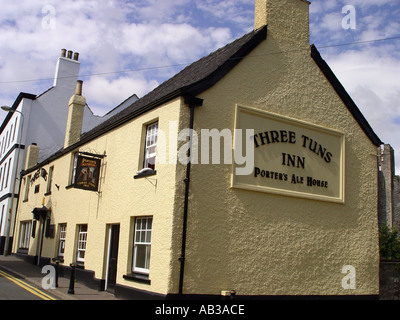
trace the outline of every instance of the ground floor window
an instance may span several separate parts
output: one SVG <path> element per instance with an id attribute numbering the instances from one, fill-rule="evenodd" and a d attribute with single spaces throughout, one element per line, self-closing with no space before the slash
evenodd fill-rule
<path id="1" fill-rule="evenodd" d="M 32 221 L 23 221 L 25 222 L 21 222 L 20 231 L 20 235 L 19 248 L 26 249 L 30 248 L 29 247 L 29 243 L 31 234 Z"/>
<path id="2" fill-rule="evenodd" d="M 62 258 L 64 257 L 65 247 L 66 232 L 67 224 L 60 224 L 59 227 L 59 236 L 58 253 L 58 257 Z"/>
<path id="3" fill-rule="evenodd" d="M 133 254 L 132 272 L 137 272 L 147 274 L 149 274 L 150 260 L 151 241 L 152 233 L 152 225 L 153 217 L 139 217 L 135 219 L 134 243 Z"/>
<path id="4" fill-rule="evenodd" d="M 78 226 L 78 233 L 77 252 L 77 262 L 82 263 L 84 263 L 85 257 L 86 248 L 87 240 L 87 229 L 88 229 L 86 224 L 84 224 Z"/>

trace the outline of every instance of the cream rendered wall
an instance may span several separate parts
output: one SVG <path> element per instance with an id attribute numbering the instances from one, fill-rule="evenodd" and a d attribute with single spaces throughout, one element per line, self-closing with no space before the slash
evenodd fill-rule
<path id="1" fill-rule="evenodd" d="M 297 42 L 294 51 L 291 42 L 296 36 L 276 34 L 289 29 L 279 28 L 279 22 L 284 24 L 284 13 L 269 32 L 267 38 L 226 76 L 213 87 L 197 97 L 204 99 L 204 106 L 195 110 L 195 127 L 200 137 L 200 128 L 234 129 L 235 104 L 239 104 L 305 121 L 343 132 L 346 140 L 345 185 L 345 204 L 339 204 L 249 191 L 231 188 L 232 165 L 193 165 L 191 177 L 184 294 L 220 294 L 221 290 L 236 290 L 239 295 L 377 295 L 379 291 L 379 261 L 377 215 L 377 170 L 376 149 L 347 109 L 310 56 L 310 48 L 304 44 L 304 37 Z M 342 268 L 346 265 L 353 265 L 356 271 L 356 290 L 345 290 L 342 286 Z"/>
<path id="2" fill-rule="evenodd" d="M 148 178 L 132 179 L 140 167 L 140 157 L 143 152 L 141 141 L 144 125 L 159 120 L 159 130 L 165 133 L 167 141 L 169 140 L 170 121 L 175 121 L 177 132 L 183 103 L 180 98 L 166 104 L 161 108 L 157 108 L 80 147 L 78 151 L 107 155 L 102 161 L 102 168 L 100 186 L 100 193 L 65 187 L 69 184 L 73 154 L 69 153 L 43 167 L 49 172 L 49 167 L 54 165 L 54 175 L 51 195 L 45 197 L 45 206 L 52 209 L 51 220 L 52 224 L 67 223 L 67 233 L 64 265 L 66 266 L 75 261 L 77 224 L 88 224 L 87 250 L 85 256 L 85 269 L 95 271 L 95 278 L 102 279 L 106 278 L 107 226 L 111 224 L 120 224 L 120 232 L 117 283 L 153 292 L 166 294 L 169 290 L 171 278 L 171 268 L 170 261 L 178 259 L 171 259 L 172 251 L 171 242 L 176 185 L 183 182 L 175 180 L 176 165 L 168 160 L 168 143 L 166 162 L 156 164 L 157 174 Z M 123 279 L 123 275 L 130 273 L 133 230 L 132 228 L 133 218 L 139 216 L 153 216 L 153 228 L 150 267 L 150 275 L 151 285 L 143 284 Z M 29 201 L 23 202 L 21 197 L 18 214 L 18 229 L 21 221 L 32 219 L 32 210 L 36 207 L 41 207 L 43 194 L 46 189 L 46 183 L 43 178 L 38 178 L 30 189 Z M 45 239 L 42 256 L 51 258 L 56 256 L 58 233 L 54 239 Z M 31 239 L 29 255 L 36 255 L 36 244 L 39 238 Z M 40 183 L 40 194 L 33 194 L 34 185 Z M 54 184 L 61 186 L 58 191 Z M 18 249 L 14 246 L 14 252 Z"/>

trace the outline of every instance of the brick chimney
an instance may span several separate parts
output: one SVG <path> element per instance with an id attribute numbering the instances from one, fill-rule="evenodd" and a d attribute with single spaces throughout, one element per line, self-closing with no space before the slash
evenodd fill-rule
<path id="1" fill-rule="evenodd" d="M 255 29 L 258 29 L 268 24 L 268 37 L 280 44 L 283 50 L 296 47 L 309 47 L 309 8 L 310 2 L 305 0 L 255 0 Z"/>
<path id="2" fill-rule="evenodd" d="M 66 148 L 72 145 L 80 140 L 84 111 L 86 105 L 86 101 L 82 94 L 82 87 L 83 81 L 78 80 L 76 84 L 76 88 L 75 93 L 71 98 L 69 102 L 69 108 L 67 124 L 65 137 L 64 148 Z"/>
<path id="3" fill-rule="evenodd" d="M 73 91 L 75 87 L 76 82 L 78 79 L 80 66 L 80 62 L 78 61 L 79 57 L 79 53 L 74 53 L 70 50 L 62 49 L 61 51 L 61 55 L 58 60 L 57 63 L 54 81 L 54 86 L 64 87 L 69 88 Z"/>

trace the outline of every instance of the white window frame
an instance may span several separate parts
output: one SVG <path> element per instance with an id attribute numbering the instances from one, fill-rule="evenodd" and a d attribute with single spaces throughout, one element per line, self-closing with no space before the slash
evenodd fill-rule
<path id="1" fill-rule="evenodd" d="M 4 211 L 5 205 L 2 205 L 2 207 L 0 219 L 0 234 L 2 230 L 3 219 L 4 215 Z"/>
<path id="2" fill-rule="evenodd" d="M 64 256 L 65 250 L 66 232 L 67 228 L 67 224 L 65 223 L 61 224 L 59 224 L 59 236 L 58 249 L 57 256 L 63 258 Z"/>
<path id="3" fill-rule="evenodd" d="M 25 180 L 25 188 L 24 201 L 27 201 L 29 198 L 30 185 L 30 181 L 32 176 L 30 174 Z"/>
<path id="4" fill-rule="evenodd" d="M 46 189 L 46 193 L 50 193 L 51 191 L 53 179 L 54 166 L 51 166 L 49 169 L 48 180 Z"/>
<path id="5" fill-rule="evenodd" d="M 29 245 L 31 234 L 32 222 L 31 220 L 29 221 L 25 221 L 21 222 L 20 231 L 20 235 L 19 248 L 25 249 L 29 249 Z"/>
<path id="6" fill-rule="evenodd" d="M 149 168 L 155 171 L 156 151 L 158 132 L 158 121 L 150 124 L 146 126 L 145 146 L 144 155 L 144 163 L 143 168 Z"/>
<path id="7" fill-rule="evenodd" d="M 78 161 L 78 155 L 79 157 L 78 153 L 76 153 L 74 154 L 73 163 L 73 168 L 72 168 L 73 170 L 71 176 L 71 182 L 70 180 L 71 185 L 74 185 L 75 184 L 76 172 L 77 165 Z"/>
<path id="8" fill-rule="evenodd" d="M 3 167 L 4 168 L 3 170 L 3 174 L 1 182 L 1 190 L 3 190 L 4 186 L 4 182 L 6 178 L 7 164 L 7 163 L 6 161 Z"/>
<path id="9" fill-rule="evenodd" d="M 140 273 L 148 275 L 149 273 L 150 264 L 151 244 L 153 217 L 136 217 L 135 221 L 134 240 L 133 252 L 132 273 Z M 145 263 L 144 267 L 137 267 L 137 255 L 139 247 L 145 247 Z"/>
<path id="10" fill-rule="evenodd" d="M 84 263 L 85 259 L 86 248 L 87 242 L 87 232 L 88 228 L 87 224 L 80 224 L 78 228 L 77 248 L 76 261 L 80 263 Z"/>
<path id="11" fill-rule="evenodd" d="M 8 182 L 10 171 L 11 164 L 12 158 L 10 158 L 8 162 L 8 170 L 6 174 L 5 187 L 6 189 L 8 185 Z"/>

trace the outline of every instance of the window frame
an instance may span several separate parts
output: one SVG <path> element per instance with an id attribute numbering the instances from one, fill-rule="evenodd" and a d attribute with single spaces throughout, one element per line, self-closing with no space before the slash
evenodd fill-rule
<path id="1" fill-rule="evenodd" d="M 70 186 L 74 186 L 76 177 L 76 170 L 78 162 L 79 153 L 78 152 L 74 152 L 76 153 L 73 153 L 72 168 L 71 176 L 70 181 Z"/>
<path id="2" fill-rule="evenodd" d="M 51 166 L 49 169 L 48 179 L 46 189 L 46 194 L 51 194 L 52 184 L 53 180 L 54 166 Z"/>
<path id="3" fill-rule="evenodd" d="M 29 245 L 31 236 L 32 226 L 32 220 L 27 220 L 29 221 L 21 221 L 20 227 L 19 238 L 19 249 L 29 249 Z"/>
<path id="4" fill-rule="evenodd" d="M 7 188 L 8 184 L 9 177 L 10 173 L 10 170 L 12 158 L 10 156 L 8 163 L 7 171 L 5 179 L 6 179 L 5 182 L 5 184 L 4 188 Z"/>
<path id="5" fill-rule="evenodd" d="M 88 225 L 86 224 L 81 224 L 79 225 L 78 226 L 77 240 L 76 253 L 76 262 L 80 264 L 84 264 L 87 246 L 87 241 Z M 83 257 L 80 256 L 81 253 L 83 253 Z M 85 226 L 86 230 L 82 230 Z"/>
<path id="6" fill-rule="evenodd" d="M 146 216 L 144 217 L 136 217 L 134 221 L 133 244 L 132 261 L 131 272 L 136 273 L 143 274 L 148 276 L 150 271 L 151 251 L 151 245 L 153 229 L 153 216 Z M 145 246 L 144 267 L 137 267 L 138 257 L 138 248 Z M 146 223 L 144 229 L 141 221 L 146 220 Z M 150 228 L 148 222 L 148 221 L 151 221 Z M 143 235 L 145 241 L 141 241 L 143 239 L 142 237 Z M 148 232 L 150 233 L 148 238 Z M 146 240 L 151 240 L 147 242 Z"/>
<path id="7" fill-rule="evenodd" d="M 146 125 L 144 145 L 143 164 L 143 169 L 148 168 L 149 168 L 154 171 L 155 170 L 156 158 L 157 149 L 158 131 L 159 125 L 158 120 L 153 122 Z M 150 151 L 150 150 L 154 148 L 154 151 Z"/>
<path id="8" fill-rule="evenodd" d="M 22 201 L 28 201 L 29 199 L 30 183 L 32 176 L 33 175 L 28 175 L 25 179 L 25 185 L 24 200 Z"/>
<path id="9" fill-rule="evenodd" d="M 66 237 L 67 227 L 67 223 L 63 223 L 59 224 L 59 232 L 57 250 L 57 257 L 64 258 L 65 250 Z M 62 248 L 62 252 L 61 249 L 61 245 L 63 245 Z"/>
<path id="10" fill-rule="evenodd" d="M 4 182 L 6 178 L 7 166 L 7 162 L 5 162 L 3 168 L 3 175 L 1 181 L 1 189 L 2 191 L 5 187 L 4 186 Z"/>

